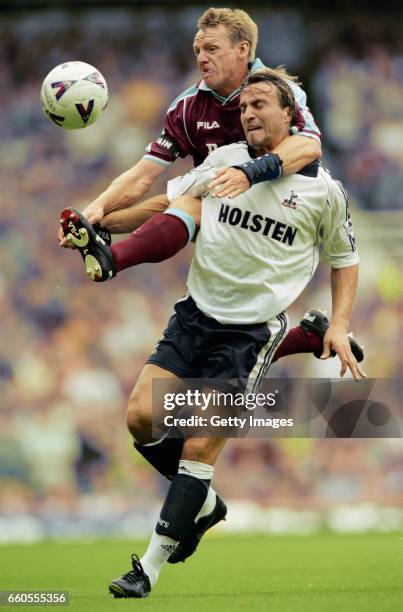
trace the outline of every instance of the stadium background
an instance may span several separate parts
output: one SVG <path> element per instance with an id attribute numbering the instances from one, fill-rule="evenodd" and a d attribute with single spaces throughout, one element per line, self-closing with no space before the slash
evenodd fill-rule
<path id="1" fill-rule="evenodd" d="M 101 535 L 142 536 L 151 531 L 166 485 L 132 450 L 124 422 L 126 400 L 137 375 L 165 325 L 175 300 L 183 293 L 191 247 L 166 264 L 138 267 L 103 285 L 91 285 L 84 276 L 77 256 L 57 247 L 58 212 L 67 205 L 83 207 L 117 175 L 139 159 L 146 144 L 159 134 L 164 109 L 179 92 L 197 79 L 191 47 L 197 17 L 209 4 L 169 2 L 127 3 L 119 8 L 111 3 L 65 3 L 5 2 L 0 5 L 0 78 L 1 82 L 0 167 L 1 199 L 0 230 L 0 542 L 35 541 L 45 536 L 79 537 Z M 308 3 L 279 3 L 277 10 L 259 2 L 230 4 L 247 9 L 260 27 L 258 54 L 270 67 L 282 63 L 302 78 L 311 106 L 324 135 L 324 161 L 345 183 L 351 195 L 353 217 L 362 260 L 360 285 L 351 326 L 366 348 L 365 368 L 370 377 L 399 378 L 403 375 L 402 342 L 403 286 L 401 280 L 403 211 L 403 53 L 399 14 L 391 8 L 388 16 L 344 9 L 350 3 L 334 4 L 333 13 L 313 10 Z M 231 513 L 225 529 L 284 533 L 310 533 L 325 526 L 337 531 L 392 530 L 402 526 L 403 452 L 401 440 L 317 440 L 313 439 L 231 441 L 216 467 L 215 486 L 230 503 Z M 108 81 L 111 101 L 103 117 L 90 129 L 69 134 L 50 124 L 41 113 L 39 95 L 40 81 L 54 65 L 75 58 L 97 65 Z M 309 355 L 284 359 L 271 371 L 274 376 L 305 377 L 338 376 L 337 360 L 323 364 Z M 289 312 L 294 324 L 309 307 L 331 308 L 327 268 L 322 266 L 308 289 Z M 152 191 L 163 192 L 166 178 L 185 172 L 189 162 L 178 161 Z"/>

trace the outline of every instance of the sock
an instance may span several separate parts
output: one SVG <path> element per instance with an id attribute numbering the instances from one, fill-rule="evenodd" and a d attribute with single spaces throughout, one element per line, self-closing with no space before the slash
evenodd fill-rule
<path id="1" fill-rule="evenodd" d="M 178 541 L 174 540 L 170 537 L 158 534 L 154 531 L 151 537 L 148 547 L 146 551 L 140 560 L 142 566 L 145 572 L 149 576 L 151 587 L 153 587 L 157 581 L 158 577 L 163 565 L 169 557 L 172 552 L 173 552 Z"/>
<path id="2" fill-rule="evenodd" d="M 166 434 L 157 440 L 147 444 L 141 444 L 135 441 L 134 446 L 142 455 L 157 471 L 170 480 L 176 475 L 178 471 L 179 461 L 182 454 L 184 441 L 183 437 L 171 438 Z"/>
<path id="3" fill-rule="evenodd" d="M 206 480 L 211 481 L 214 471 L 214 467 L 208 464 L 190 460 L 186 460 L 182 459 L 179 461 L 178 472 L 179 474 L 183 474 L 190 475 L 194 477 L 202 480 Z"/>
<path id="4" fill-rule="evenodd" d="M 185 247 L 191 237 L 186 219 L 186 213 L 182 216 L 176 215 L 173 211 L 168 214 L 162 213 L 156 213 L 145 223 L 136 230 L 127 238 L 112 245 L 111 249 L 114 259 L 116 270 L 120 271 L 135 265 L 147 262 L 160 262 L 173 256 L 180 250 Z M 191 220 L 190 215 L 187 215 Z"/>
<path id="5" fill-rule="evenodd" d="M 156 533 L 168 536 L 175 540 L 180 540 L 187 535 L 194 525 L 194 521 L 206 500 L 210 483 L 214 470 L 213 466 L 203 463 L 185 460 L 180 460 L 177 475 L 173 478 L 156 527 Z"/>
<path id="6" fill-rule="evenodd" d="M 206 499 L 210 482 L 214 471 L 213 466 L 203 463 L 185 460 L 181 460 L 179 464 L 178 473 L 172 481 L 158 521 L 146 552 L 140 561 L 145 572 L 149 576 L 151 587 L 155 585 L 163 565 L 173 551 L 176 545 L 192 528 L 195 519 Z"/>
<path id="7" fill-rule="evenodd" d="M 134 446 L 147 461 L 151 465 L 161 474 L 170 481 L 178 471 L 179 463 L 183 450 L 184 439 L 179 437 L 175 438 L 169 438 L 166 433 L 159 439 L 147 444 L 141 444 L 135 441 Z M 210 485 L 206 499 L 196 518 L 196 522 L 201 518 L 208 515 L 214 510 L 216 502 L 216 492 Z"/>
<path id="8" fill-rule="evenodd" d="M 308 332 L 299 327 L 290 329 L 286 337 L 280 345 L 274 355 L 272 362 L 274 362 L 280 358 L 289 355 L 300 353 L 311 353 L 318 352 L 323 350 L 323 341 L 318 335 L 312 332 Z"/>

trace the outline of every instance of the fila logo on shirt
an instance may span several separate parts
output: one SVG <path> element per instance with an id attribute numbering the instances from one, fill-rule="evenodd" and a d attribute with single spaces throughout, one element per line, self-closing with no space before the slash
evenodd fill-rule
<path id="1" fill-rule="evenodd" d="M 199 121 L 197 123 L 197 130 L 202 129 L 209 130 L 217 128 L 220 128 L 220 126 L 218 122 L 216 121 L 211 122 Z"/>

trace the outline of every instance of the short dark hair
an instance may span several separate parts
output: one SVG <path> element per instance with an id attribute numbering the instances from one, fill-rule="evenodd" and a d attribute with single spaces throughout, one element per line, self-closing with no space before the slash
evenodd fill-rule
<path id="1" fill-rule="evenodd" d="M 270 83 L 276 87 L 279 101 L 281 108 L 290 108 L 291 114 L 291 119 L 290 126 L 297 124 L 297 111 L 295 98 L 292 90 L 287 80 L 298 82 L 297 77 L 289 75 L 284 68 L 280 67 L 275 69 L 267 68 L 261 68 L 251 72 L 246 81 L 243 87 L 262 82 L 266 82 Z"/>

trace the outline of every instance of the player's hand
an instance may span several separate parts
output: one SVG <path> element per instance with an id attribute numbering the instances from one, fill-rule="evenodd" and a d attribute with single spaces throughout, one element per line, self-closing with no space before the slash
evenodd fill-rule
<path id="1" fill-rule="evenodd" d="M 352 353 L 346 329 L 342 325 L 331 324 L 324 337 L 323 342 L 324 348 L 320 359 L 327 359 L 330 355 L 331 348 L 335 350 L 339 357 L 341 362 L 340 376 L 343 377 L 349 368 L 354 379 L 357 381 L 368 376 L 366 374 L 361 368 Z"/>
<path id="2" fill-rule="evenodd" d="M 95 223 L 100 223 L 104 216 L 104 212 L 103 207 L 95 202 L 93 202 L 86 207 L 82 212 L 82 214 L 88 221 L 92 225 L 97 224 Z"/>
<path id="3" fill-rule="evenodd" d="M 90 203 L 82 212 L 83 216 L 93 225 L 101 221 L 104 216 L 104 212 L 102 207 L 95 203 Z M 59 228 L 58 234 L 58 238 L 59 246 L 63 248 L 75 248 L 73 244 L 67 241 L 62 228 Z"/>
<path id="4" fill-rule="evenodd" d="M 61 228 L 59 228 L 58 233 L 58 243 L 60 247 L 65 248 L 69 248 L 73 249 L 75 248 L 73 244 L 67 241 L 66 237 L 64 235 L 63 229 Z"/>
<path id="5" fill-rule="evenodd" d="M 248 190 L 250 187 L 249 181 L 245 173 L 239 169 L 231 167 L 227 167 L 216 170 L 214 178 L 208 186 L 208 188 L 213 190 L 212 197 L 223 197 L 234 198 Z"/>

